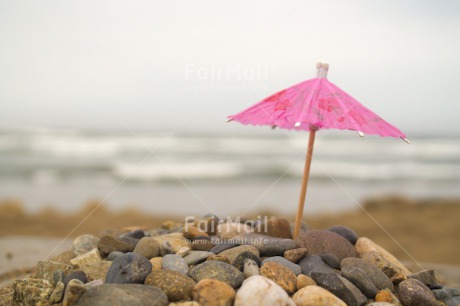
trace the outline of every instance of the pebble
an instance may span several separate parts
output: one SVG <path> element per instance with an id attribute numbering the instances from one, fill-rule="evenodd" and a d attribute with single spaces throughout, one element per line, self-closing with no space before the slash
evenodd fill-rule
<path id="1" fill-rule="evenodd" d="M 394 290 L 394 286 L 388 276 L 376 267 L 358 258 L 351 257 L 344 259 L 341 263 L 341 268 L 343 269 L 346 267 L 357 267 L 363 270 L 370 279 L 375 286 L 377 290 L 382 290 L 387 288 L 392 291 Z"/>
<path id="2" fill-rule="evenodd" d="M 13 300 L 15 305 L 49 305 L 48 301 L 53 291 L 53 285 L 49 281 L 44 279 L 27 278 L 23 280 L 16 280 L 13 285 L 14 293 Z"/>
<path id="3" fill-rule="evenodd" d="M 67 285 L 64 293 L 64 297 L 62 302 L 63 306 L 72 306 L 76 304 L 83 295 L 87 292 L 87 288 L 82 282 L 77 279 L 72 279 Z"/>
<path id="4" fill-rule="evenodd" d="M 189 271 L 189 267 L 185 260 L 180 256 L 176 254 L 168 254 L 163 257 L 162 264 L 162 269 L 167 270 L 171 270 L 176 271 L 182 274 L 187 275 Z"/>
<path id="5" fill-rule="evenodd" d="M 428 288 L 432 290 L 435 289 L 439 289 L 443 287 L 442 284 L 439 283 L 434 274 L 434 270 L 424 270 L 416 273 L 410 274 L 406 277 L 416 279 L 420 281 L 425 284 Z"/>
<path id="6" fill-rule="evenodd" d="M 259 267 L 257 263 L 253 260 L 250 258 L 246 258 L 244 261 L 243 275 L 245 279 L 255 275 L 260 275 Z"/>
<path id="7" fill-rule="evenodd" d="M 174 234 L 170 234 L 152 237 L 159 243 L 160 247 L 164 252 L 165 246 L 168 244 L 163 244 L 163 242 L 167 241 L 171 247 L 173 251 L 169 253 L 176 253 L 182 248 L 185 247 L 191 248 L 191 246 L 188 242 L 187 239 L 184 238 L 181 233 L 172 233 Z"/>
<path id="8" fill-rule="evenodd" d="M 284 252 L 284 258 L 294 263 L 298 263 L 301 259 L 307 255 L 307 249 L 305 248 L 298 248 L 296 249 L 288 250 Z"/>
<path id="9" fill-rule="evenodd" d="M 280 264 L 275 262 L 267 262 L 263 264 L 260 270 L 260 274 L 270 279 L 276 283 L 282 288 L 291 296 L 296 290 L 296 285 L 297 281 L 296 276 L 291 270 Z"/>
<path id="10" fill-rule="evenodd" d="M 114 260 L 111 266 L 106 275 L 105 283 L 123 284 L 130 283 L 144 283 L 145 278 L 152 270 L 152 265 L 148 259 L 140 255 L 135 253 L 130 252 Z"/>
<path id="11" fill-rule="evenodd" d="M 108 261 L 112 261 L 114 260 L 118 257 L 124 255 L 125 253 L 118 251 L 114 251 L 110 253 L 110 254 L 104 259 Z"/>
<path id="12" fill-rule="evenodd" d="M 211 252 L 201 251 L 190 251 L 190 253 L 186 256 L 183 258 L 188 265 L 195 265 L 203 262 L 209 257 L 215 254 Z"/>
<path id="13" fill-rule="evenodd" d="M 297 277 L 297 290 L 299 290 L 307 286 L 317 285 L 315 281 L 311 278 L 303 274 L 299 274 Z"/>
<path id="14" fill-rule="evenodd" d="M 167 306 L 202 306 L 202 305 L 194 301 L 185 301 L 183 302 L 171 303 Z"/>
<path id="15" fill-rule="evenodd" d="M 243 273 L 232 265 L 219 261 L 207 261 L 203 263 L 190 270 L 190 275 L 194 280 L 198 282 L 203 279 L 214 279 L 222 281 L 228 284 L 234 288 L 238 288 L 242 283 L 244 279 Z"/>
<path id="16" fill-rule="evenodd" d="M 306 275 L 311 277 L 311 273 L 316 272 L 327 273 L 335 271 L 325 263 L 319 255 L 306 255 L 299 263 L 300 268 L 301 266 L 302 273 Z"/>
<path id="17" fill-rule="evenodd" d="M 414 306 L 418 305 L 429 306 L 437 306 L 439 305 L 437 301 L 433 292 L 426 286 L 420 281 L 416 279 L 408 279 L 401 282 L 398 286 L 398 297 L 401 302 L 404 306 Z"/>
<path id="18" fill-rule="evenodd" d="M 204 251 L 208 251 L 214 247 L 215 245 L 212 243 L 210 238 L 208 237 L 199 237 L 193 241 L 191 247 L 193 250 Z"/>
<path id="19" fill-rule="evenodd" d="M 301 289 L 294 294 L 293 299 L 297 306 L 347 306 L 347 304 L 327 290 L 318 286 L 314 285 L 310 285 Z"/>
<path id="20" fill-rule="evenodd" d="M 335 273 L 318 273 L 314 272 L 316 273 L 312 273 L 312 277 L 319 286 L 329 291 L 336 296 L 345 302 L 349 306 L 359 306 L 364 305 L 367 301 L 367 299 L 359 289 L 349 281 L 343 277 Z"/>
<path id="21" fill-rule="evenodd" d="M 72 268 L 70 265 L 65 264 L 57 262 L 44 260 L 45 261 L 39 261 L 37 267 L 36 273 L 35 274 L 35 278 L 43 279 L 49 281 L 47 282 L 53 283 L 53 275 L 56 270 L 62 270 L 65 274 L 69 273 Z"/>
<path id="22" fill-rule="evenodd" d="M 272 257 L 269 257 L 263 260 L 261 264 L 263 266 L 265 263 L 270 262 L 275 262 L 282 265 L 290 270 L 297 276 L 302 273 L 302 270 L 300 266 L 294 263 L 293 263 L 285 258 L 280 256 L 276 256 Z"/>
<path id="23" fill-rule="evenodd" d="M 379 267 L 388 277 L 391 277 L 399 272 L 405 275 L 411 274 L 411 272 L 402 264 L 390 253 L 380 246 L 375 243 L 370 239 L 365 237 L 362 237 L 357 240 L 355 246 L 358 257 L 369 263 Z"/>
<path id="24" fill-rule="evenodd" d="M 101 238 L 98 244 L 98 250 L 100 251 L 101 255 L 105 257 L 114 251 L 119 251 L 124 253 L 128 252 L 132 252 L 134 250 L 134 246 L 131 244 L 121 240 L 109 235 L 106 235 Z"/>
<path id="25" fill-rule="evenodd" d="M 385 302 L 390 303 L 395 306 L 402 306 L 400 302 L 396 296 L 388 289 L 385 289 L 378 292 L 375 297 L 375 301 L 378 302 Z"/>
<path id="26" fill-rule="evenodd" d="M 78 302 L 74 306 L 91 306 L 95 305 L 100 306 L 123 306 L 128 305 L 145 306 L 149 306 L 153 305 L 158 306 L 166 306 L 169 304 L 168 299 L 164 292 L 158 288 L 136 284 L 105 284 L 88 289 L 86 293 L 82 295 Z"/>
<path id="27" fill-rule="evenodd" d="M 292 239 L 292 235 L 291 230 L 290 223 L 287 219 L 276 217 L 270 217 L 264 222 L 260 223 L 255 227 L 254 232 L 257 233 L 279 238 L 285 238 Z"/>
<path id="28" fill-rule="evenodd" d="M 222 239 L 225 240 L 231 239 L 241 234 L 247 233 L 251 233 L 253 231 L 251 227 L 249 225 L 235 222 L 229 222 L 227 223 L 223 223 L 218 225 L 217 228 L 217 236 Z"/>
<path id="29" fill-rule="evenodd" d="M 374 299 L 377 293 L 377 289 L 374 284 L 365 271 L 358 267 L 354 266 L 344 266 L 341 271 L 341 275 L 352 283 L 369 299 Z"/>
<path id="30" fill-rule="evenodd" d="M 70 260 L 70 263 L 75 267 L 81 267 L 89 265 L 95 265 L 99 264 L 102 260 L 100 253 L 97 249 L 94 249 L 84 254 L 74 258 Z"/>
<path id="31" fill-rule="evenodd" d="M 137 228 L 133 230 L 129 230 L 128 228 L 128 232 L 124 233 L 120 235 L 120 238 L 133 238 L 138 240 L 143 238 L 145 235 L 145 234 L 144 230 L 140 229 L 141 228 Z"/>
<path id="32" fill-rule="evenodd" d="M 155 257 L 149 260 L 152 265 L 152 271 L 159 270 L 163 269 L 162 268 L 162 265 L 163 257 Z"/>
<path id="33" fill-rule="evenodd" d="M 357 234 L 350 228 L 342 225 L 336 225 L 338 226 L 333 226 L 327 229 L 327 230 L 335 233 L 343 237 L 349 241 L 352 245 L 355 245 L 358 238 Z"/>
<path id="34" fill-rule="evenodd" d="M 196 283 L 193 279 L 178 272 L 171 270 L 157 270 L 149 274 L 145 280 L 145 284 L 157 287 L 161 289 L 167 296 L 170 302 L 174 302 L 182 300 L 190 300 L 192 296 L 193 289 Z"/>
<path id="35" fill-rule="evenodd" d="M 87 280 L 90 281 L 97 279 L 104 279 L 113 261 L 103 261 L 97 248 L 91 251 L 72 259 L 70 261 L 74 268 L 78 269 L 82 271 L 86 274 Z"/>
<path id="36" fill-rule="evenodd" d="M 56 286 L 58 282 L 62 282 L 64 281 L 65 273 L 60 269 L 58 269 L 53 272 L 53 279 L 52 283 L 55 287 Z"/>
<path id="37" fill-rule="evenodd" d="M 228 257 L 220 255 L 212 255 L 205 260 L 207 261 L 213 260 L 217 261 L 220 261 L 230 264 L 230 262 L 228 258 Z"/>
<path id="38" fill-rule="evenodd" d="M 249 245 L 244 245 L 236 247 L 220 252 L 218 255 L 225 256 L 229 259 L 230 264 L 236 267 L 240 270 L 243 270 L 244 266 L 244 259 L 249 258 L 253 259 L 259 266 L 260 262 L 260 254 L 257 248 L 253 246 Z"/>
<path id="39" fill-rule="evenodd" d="M 88 252 L 97 247 L 100 239 L 97 237 L 93 235 L 88 234 L 84 234 L 79 236 L 73 240 L 73 249 L 75 256 L 79 256 L 84 254 Z"/>
<path id="40" fill-rule="evenodd" d="M 190 253 L 190 248 L 186 247 L 184 247 L 180 249 L 179 250 L 176 254 L 182 257 L 184 257 Z"/>
<path id="41" fill-rule="evenodd" d="M 194 286 L 193 291 L 193 300 L 199 303 L 203 306 L 213 306 L 217 305 L 224 306 L 232 306 L 236 295 L 236 293 L 234 289 L 226 283 L 218 280 L 210 279 L 203 279 Z"/>
<path id="42" fill-rule="evenodd" d="M 209 237 L 209 235 L 204 231 L 203 231 L 196 227 L 192 225 L 187 225 L 186 227 L 185 225 L 183 232 L 183 236 L 188 239 L 195 239 L 199 237 Z"/>
<path id="43" fill-rule="evenodd" d="M 219 218 L 216 216 L 207 216 L 209 217 L 204 217 L 195 221 L 194 224 L 197 228 L 205 232 L 209 235 L 216 235 L 217 233 L 217 228 L 219 224 Z"/>
<path id="44" fill-rule="evenodd" d="M 234 306 L 258 306 L 262 305 L 267 306 L 297 306 L 288 295 L 281 287 L 271 280 L 263 276 L 255 275 L 245 280 L 239 290 L 237 291 L 235 299 Z"/>
<path id="45" fill-rule="evenodd" d="M 218 254 L 228 249 L 230 249 L 239 246 L 239 244 L 235 243 L 219 243 L 208 251 L 217 254 Z"/>
<path id="46" fill-rule="evenodd" d="M 321 254 L 320 256 L 327 265 L 334 269 L 340 270 L 340 263 L 338 259 L 335 255 L 331 254 Z"/>
<path id="47" fill-rule="evenodd" d="M 56 304 L 62 301 L 64 295 L 65 285 L 63 282 L 58 282 L 54 288 L 54 289 L 49 299 L 50 304 Z"/>
<path id="48" fill-rule="evenodd" d="M 143 256 L 148 259 L 150 259 L 159 255 L 160 251 L 160 246 L 158 242 L 158 241 L 151 237 L 144 237 L 139 240 L 133 251 L 135 253 Z"/>
<path id="49" fill-rule="evenodd" d="M 176 253 L 173 248 L 170 242 L 168 241 L 163 241 L 160 246 L 160 256 L 164 256 L 168 254 L 174 254 Z"/>
<path id="50" fill-rule="evenodd" d="M 63 282 L 65 286 L 73 279 L 77 279 L 81 281 L 83 283 L 87 283 L 87 278 L 86 273 L 80 270 L 74 270 L 66 276 L 64 277 Z"/>
<path id="51" fill-rule="evenodd" d="M 313 255 L 330 254 L 336 256 L 339 261 L 347 257 L 356 257 L 355 247 L 347 240 L 341 236 L 333 232 L 325 230 L 310 230 L 305 233 L 300 233 L 296 240 L 298 246 L 306 248 L 309 255 Z"/>
<path id="52" fill-rule="evenodd" d="M 372 302 L 368 304 L 365 305 L 368 306 L 395 306 L 394 304 L 386 302 Z"/>
<path id="53" fill-rule="evenodd" d="M 256 247 L 259 251 L 261 256 L 266 256 L 264 257 L 273 256 L 283 256 L 285 251 L 298 248 L 296 243 L 293 239 L 277 238 L 264 235 L 251 233 L 243 235 L 235 239 L 241 244 L 248 245 L 252 245 Z"/>

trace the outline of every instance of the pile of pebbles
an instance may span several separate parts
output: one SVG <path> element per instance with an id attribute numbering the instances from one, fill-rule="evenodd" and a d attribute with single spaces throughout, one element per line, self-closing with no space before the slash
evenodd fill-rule
<path id="1" fill-rule="evenodd" d="M 191 223 L 164 222 L 161 228 L 151 229 L 136 227 L 106 231 L 98 237 L 91 235 L 78 236 L 73 242 L 74 249 L 55 261 L 39 261 L 35 274 L 28 278 L 16 281 L 13 286 L 13 305 L 62 305 L 66 306 L 169 305 L 195 306 L 226 305 L 316 305 L 384 306 L 389 305 L 416 306 L 460 305 L 460 293 L 458 289 L 448 287 L 436 279 L 433 269 L 412 273 L 391 254 L 368 238 L 357 236 L 353 230 L 344 226 L 335 226 L 325 230 L 309 230 L 304 224 L 300 234 L 296 239 L 292 239 L 291 225 L 287 219 L 273 217 L 260 222 L 221 222 L 217 216 L 208 215 Z"/>

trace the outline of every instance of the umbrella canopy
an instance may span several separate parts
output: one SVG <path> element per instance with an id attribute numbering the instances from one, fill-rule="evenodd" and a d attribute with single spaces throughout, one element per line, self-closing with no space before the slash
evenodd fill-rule
<path id="1" fill-rule="evenodd" d="M 334 84 L 327 80 L 328 65 L 323 63 L 317 63 L 317 77 L 297 84 L 272 95 L 237 114 L 228 117 L 228 121 L 237 121 L 244 124 L 263 125 L 275 126 L 286 129 L 297 129 L 301 130 L 326 129 L 353 130 L 364 134 L 397 137 L 405 139 L 405 134 L 384 120 Z"/>
<path id="2" fill-rule="evenodd" d="M 355 130 L 363 137 L 363 133 L 385 137 L 399 137 L 409 143 L 404 133 L 381 118 L 338 87 L 327 80 L 328 64 L 320 62 L 317 65 L 317 74 L 316 78 L 302 82 L 274 94 L 268 97 L 237 114 L 228 117 L 227 121 L 237 121 L 244 124 L 261 125 L 266 125 L 288 129 L 306 130 L 310 131 L 304 171 L 295 223 L 294 238 L 299 234 L 308 183 L 316 130 L 324 129 Z"/>

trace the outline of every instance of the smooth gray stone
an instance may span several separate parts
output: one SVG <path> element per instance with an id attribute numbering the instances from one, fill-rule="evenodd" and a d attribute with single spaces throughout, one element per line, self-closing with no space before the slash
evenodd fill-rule
<path id="1" fill-rule="evenodd" d="M 307 255 L 298 263 L 302 270 L 302 273 L 306 275 L 311 277 L 312 272 L 316 272 L 327 273 L 335 271 L 325 263 L 319 255 Z"/>
<path id="2" fill-rule="evenodd" d="M 105 282 L 106 284 L 110 283 L 119 284 L 136 283 L 143 284 L 147 275 L 152 271 L 152 265 L 149 260 L 144 257 L 140 255 L 135 253 L 129 252 L 115 259 L 110 267 L 106 276 Z"/>
<path id="3" fill-rule="evenodd" d="M 110 254 L 104 259 L 108 261 L 112 261 L 114 260 L 118 257 L 123 256 L 125 253 L 118 251 L 114 251 L 110 253 Z"/>
<path id="4" fill-rule="evenodd" d="M 78 270 L 77 270 L 70 273 L 66 276 L 64 277 L 63 282 L 66 287 L 69 282 L 69 281 L 73 279 L 77 279 L 81 281 L 83 284 L 87 283 L 87 277 L 84 271 Z"/>
<path id="5" fill-rule="evenodd" d="M 274 262 L 282 265 L 290 270 L 297 276 L 302 273 L 302 270 L 300 266 L 294 263 L 293 263 L 285 258 L 280 256 L 273 256 L 275 257 L 270 257 L 266 258 L 263 260 L 261 265 L 263 266 L 266 262 Z"/>
<path id="6" fill-rule="evenodd" d="M 213 255 L 215 255 L 214 253 L 205 251 L 190 251 L 188 255 L 186 255 L 183 259 L 187 264 L 188 265 L 195 265 L 205 261 L 207 258 Z"/>
<path id="7" fill-rule="evenodd" d="M 167 306 L 169 303 L 168 298 L 162 290 L 156 287 L 137 284 L 106 284 L 90 288 L 86 293 L 81 296 L 75 306 L 124 306 L 128 305 L 135 306 Z"/>
<path id="8" fill-rule="evenodd" d="M 362 269 L 372 281 L 377 289 L 379 291 L 387 288 L 394 292 L 394 285 L 388 277 L 383 271 L 372 265 L 366 262 L 361 259 L 353 257 L 349 257 L 342 260 L 340 264 L 342 270 L 346 266 L 358 267 Z"/>
<path id="9" fill-rule="evenodd" d="M 327 230 L 335 233 L 338 234 L 348 240 L 351 244 L 355 245 L 358 238 L 357 234 L 350 228 L 345 226 L 339 225 L 335 226 L 333 226 L 327 229 Z"/>
<path id="10" fill-rule="evenodd" d="M 374 299 L 378 291 L 372 281 L 362 269 L 358 267 L 348 266 L 341 270 L 343 277 L 347 279 L 352 283 L 369 299 Z"/>
<path id="11" fill-rule="evenodd" d="M 336 273 L 315 273 L 317 272 L 311 274 L 313 279 L 319 286 L 324 288 L 332 293 L 341 299 L 349 306 L 360 306 L 364 305 L 367 301 L 367 299 L 359 289 L 349 281 Z"/>
<path id="12" fill-rule="evenodd" d="M 217 254 L 226 250 L 229 249 L 239 246 L 239 244 L 235 243 L 219 243 L 209 250 L 209 252 L 211 252 L 215 254 Z"/>
<path id="13" fill-rule="evenodd" d="M 197 282 L 203 279 L 214 279 L 222 281 L 228 284 L 234 288 L 240 287 L 244 279 L 243 273 L 235 267 L 229 264 L 219 261 L 210 260 L 212 261 L 207 261 L 197 266 L 190 271 L 190 276 Z"/>
<path id="14" fill-rule="evenodd" d="M 297 248 L 296 242 L 292 239 L 278 238 L 260 234 L 249 233 L 233 238 L 241 245 L 252 245 L 258 249 L 260 253 L 260 256 L 268 257 L 273 256 L 283 256 L 285 251 Z"/>
<path id="15" fill-rule="evenodd" d="M 340 263 L 338 259 L 335 255 L 331 254 L 322 254 L 320 255 L 319 255 L 327 265 L 334 269 L 340 270 Z"/>
<path id="16" fill-rule="evenodd" d="M 408 278 L 411 278 L 416 279 L 420 281 L 426 285 L 426 286 L 432 290 L 435 289 L 439 289 L 443 287 L 442 284 L 439 283 L 435 277 L 434 272 L 434 270 L 424 270 L 419 272 L 408 275 Z"/>
<path id="17" fill-rule="evenodd" d="M 163 257 L 162 262 L 162 269 L 176 271 L 182 274 L 187 275 L 189 271 L 189 267 L 185 260 L 180 256 L 175 254 L 168 254 Z"/>

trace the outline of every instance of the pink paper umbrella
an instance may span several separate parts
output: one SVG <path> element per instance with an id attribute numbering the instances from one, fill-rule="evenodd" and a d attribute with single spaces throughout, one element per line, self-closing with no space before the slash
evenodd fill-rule
<path id="1" fill-rule="evenodd" d="M 335 85 L 327 80 L 328 64 L 320 62 L 317 65 L 317 74 L 315 78 L 302 82 L 274 94 L 235 115 L 229 116 L 227 121 L 237 121 L 244 124 L 261 125 L 267 125 L 285 129 L 306 130 L 310 131 L 308 146 L 296 219 L 295 224 L 294 237 L 298 236 L 304 206 L 316 131 L 320 129 L 356 130 L 361 137 L 363 133 L 371 135 L 379 135 L 383 137 L 394 137 L 401 138 L 410 143 L 401 131 L 387 122 Z"/>

